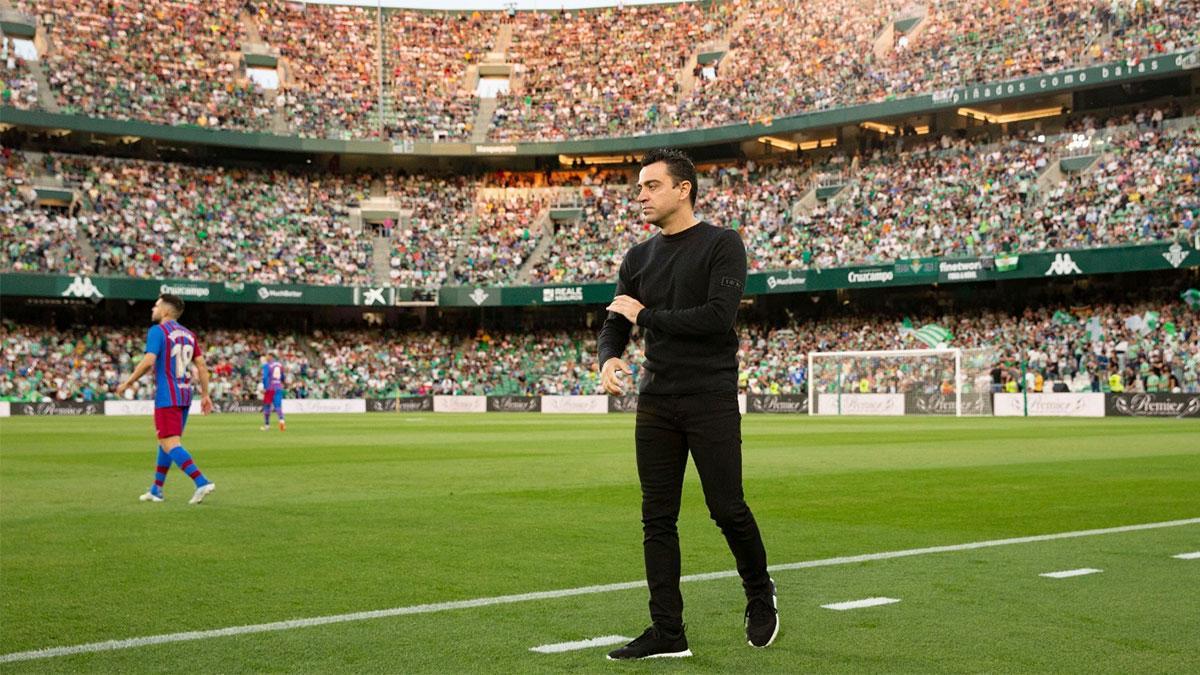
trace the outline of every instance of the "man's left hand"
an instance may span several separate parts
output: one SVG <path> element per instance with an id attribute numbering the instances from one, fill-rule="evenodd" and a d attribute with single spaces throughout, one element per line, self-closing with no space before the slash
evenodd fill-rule
<path id="1" fill-rule="evenodd" d="M 610 305 L 606 309 L 624 316 L 631 323 L 636 325 L 638 315 L 645 306 L 637 300 L 627 295 L 620 295 L 615 297 Z"/>

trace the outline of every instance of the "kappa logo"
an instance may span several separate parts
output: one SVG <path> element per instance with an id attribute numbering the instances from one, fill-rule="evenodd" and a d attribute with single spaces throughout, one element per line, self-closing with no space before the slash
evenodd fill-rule
<path id="1" fill-rule="evenodd" d="M 1173 268 L 1178 268 L 1190 254 L 1192 251 L 1185 251 L 1179 243 L 1175 242 L 1170 246 L 1168 250 L 1162 253 L 1162 256 L 1171 264 Z"/>
<path id="2" fill-rule="evenodd" d="M 1043 276 L 1081 274 L 1082 272 L 1078 265 L 1074 262 L 1069 253 L 1057 253 L 1053 262 L 1047 271 Z"/>
<path id="3" fill-rule="evenodd" d="M 73 277 L 73 281 L 62 294 L 62 297 L 97 298 L 103 298 L 103 295 L 89 277 L 77 275 Z"/>
<path id="4" fill-rule="evenodd" d="M 468 297 L 478 306 L 482 304 L 489 299 L 490 295 L 488 292 L 481 288 L 476 288 Z"/>

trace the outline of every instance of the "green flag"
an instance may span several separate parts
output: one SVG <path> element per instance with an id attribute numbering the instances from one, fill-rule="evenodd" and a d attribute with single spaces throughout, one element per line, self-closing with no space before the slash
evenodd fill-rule
<path id="1" fill-rule="evenodd" d="M 913 332 L 913 336 L 933 349 L 950 341 L 955 337 L 949 330 L 934 324 L 929 324 Z"/>
<path id="2" fill-rule="evenodd" d="M 1054 314 L 1052 318 L 1053 323 L 1064 326 L 1067 325 L 1072 325 L 1075 323 L 1075 319 L 1068 313 L 1058 309 Z"/>
<path id="3" fill-rule="evenodd" d="M 1019 263 L 1019 255 L 1013 254 L 998 256 L 995 259 L 996 270 L 1002 272 L 1008 272 L 1016 269 Z"/>
<path id="4" fill-rule="evenodd" d="M 1143 316 L 1143 324 L 1146 332 L 1150 332 L 1158 329 L 1160 325 L 1160 316 L 1158 312 L 1152 311 L 1146 311 Z"/>
<path id="5" fill-rule="evenodd" d="M 1103 340 L 1105 333 L 1104 329 L 1098 316 L 1093 316 L 1087 323 L 1085 327 L 1085 332 L 1090 342 L 1095 342 Z"/>
<path id="6" fill-rule="evenodd" d="M 899 330 L 899 336 L 904 337 L 911 333 L 915 331 L 912 321 L 909 317 L 904 317 L 901 326 Z"/>
<path id="7" fill-rule="evenodd" d="M 1188 307 L 1194 310 L 1200 310 L 1200 290 L 1193 288 L 1189 288 L 1181 293 L 1181 297 Z"/>

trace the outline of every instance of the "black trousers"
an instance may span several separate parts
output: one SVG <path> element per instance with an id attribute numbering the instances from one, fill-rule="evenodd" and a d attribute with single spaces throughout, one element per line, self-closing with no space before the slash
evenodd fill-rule
<path id="1" fill-rule="evenodd" d="M 683 599 L 680 590 L 680 550 L 677 526 L 684 477 L 689 449 L 698 472 L 710 515 L 721 530 L 734 557 L 747 598 L 768 593 L 770 584 L 764 545 L 756 522 L 744 499 L 742 481 L 740 414 L 735 392 L 672 396 L 639 394 L 636 423 L 636 458 L 641 487 L 645 566 L 650 594 L 650 615 L 655 625 L 672 631 L 682 626 Z"/>

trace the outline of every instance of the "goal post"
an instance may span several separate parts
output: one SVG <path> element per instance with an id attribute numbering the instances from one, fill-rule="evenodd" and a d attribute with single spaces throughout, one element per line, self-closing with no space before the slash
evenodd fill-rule
<path id="1" fill-rule="evenodd" d="M 930 348 L 926 349 L 813 352 L 808 353 L 807 390 L 809 415 L 881 415 L 936 414 L 960 416 L 991 413 L 991 370 L 996 364 L 996 349 Z"/>

